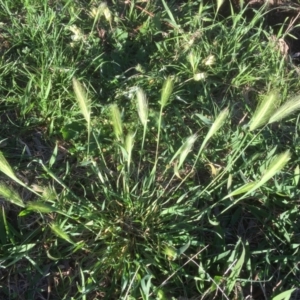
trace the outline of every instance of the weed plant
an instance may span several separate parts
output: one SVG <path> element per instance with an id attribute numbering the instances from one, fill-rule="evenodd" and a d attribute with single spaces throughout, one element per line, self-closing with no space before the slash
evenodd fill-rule
<path id="1" fill-rule="evenodd" d="M 0 42 L 9 46 L 0 48 L 0 123 L 0 168 L 1 172 L 0 197 L 0 299 L 296 299 L 299 292 L 299 163 L 298 112 L 300 105 L 298 69 L 289 58 L 283 57 L 274 41 L 272 30 L 263 26 L 264 10 L 258 11 L 250 21 L 244 18 L 245 9 L 225 17 L 218 14 L 218 6 L 222 2 L 204 4 L 200 1 L 112 1 L 105 3 L 78 1 L 1 1 Z M 281 30 L 275 40 L 286 34 Z"/>

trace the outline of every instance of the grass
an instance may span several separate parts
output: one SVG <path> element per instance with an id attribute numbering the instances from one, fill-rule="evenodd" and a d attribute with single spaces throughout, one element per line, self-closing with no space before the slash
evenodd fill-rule
<path id="1" fill-rule="evenodd" d="M 0 1 L 0 123 L 0 205 L 0 299 L 299 299 L 299 227 L 299 118 L 297 113 L 300 104 L 298 67 L 282 55 L 274 42 L 274 32 L 263 22 L 265 10 L 261 9 L 252 19 L 245 19 L 243 10 L 222 18 L 216 4 L 196 1 L 110 1 L 106 4 L 93 1 Z M 286 34 L 283 26 L 277 37 L 277 40 Z"/>

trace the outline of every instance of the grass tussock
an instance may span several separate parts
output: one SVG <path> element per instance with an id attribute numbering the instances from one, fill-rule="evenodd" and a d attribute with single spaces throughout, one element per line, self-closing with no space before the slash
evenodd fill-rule
<path id="1" fill-rule="evenodd" d="M 264 22 L 264 7 L 251 19 L 245 18 L 245 10 L 233 12 L 226 18 L 219 13 L 225 1 L 201 2 L 144 1 L 140 3 L 125 1 L 87 4 L 80 1 L 69 1 L 63 5 L 58 1 L 42 1 L 21 3 L 12 0 L 1 3 L 0 44 L 0 209 L 0 299 L 254 299 L 296 299 L 299 282 L 298 260 L 299 252 L 299 145 L 298 128 L 299 92 L 298 67 L 282 55 L 272 40 L 273 34 Z M 284 38 L 287 34 L 282 26 L 277 38 Z"/>

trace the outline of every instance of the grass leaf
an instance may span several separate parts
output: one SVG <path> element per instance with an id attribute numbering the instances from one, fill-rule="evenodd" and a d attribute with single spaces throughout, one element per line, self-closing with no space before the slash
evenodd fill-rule
<path id="1" fill-rule="evenodd" d="M 55 234 L 56 235 L 62 239 L 63 239 L 68 242 L 74 245 L 75 245 L 75 244 L 69 236 L 69 235 L 62 230 L 59 226 L 55 224 L 51 224 L 50 227 L 51 229 Z"/>
<path id="2" fill-rule="evenodd" d="M 270 179 L 285 166 L 290 159 L 292 157 L 288 149 L 287 151 L 274 157 L 271 164 L 269 166 L 265 172 L 259 183 L 259 187 L 263 185 L 265 183 Z"/>
<path id="3" fill-rule="evenodd" d="M 150 291 L 151 285 L 151 279 L 154 277 L 151 275 L 145 275 L 141 280 L 141 287 L 143 294 L 143 299 L 148 300 L 149 298 Z"/>
<path id="4" fill-rule="evenodd" d="M 176 27 L 177 29 L 178 27 L 178 26 L 174 17 L 165 0 L 162 0 L 163 5 L 172 23 L 172 25 Z"/>
<path id="5" fill-rule="evenodd" d="M 298 163 L 294 170 L 293 185 L 296 186 L 299 184 L 300 174 L 300 168 Z"/>
<path id="6" fill-rule="evenodd" d="M 56 208 L 48 204 L 41 202 L 30 202 L 26 205 L 26 209 L 39 212 L 42 213 L 47 213 L 59 211 Z"/>
<path id="7" fill-rule="evenodd" d="M 228 198 L 242 194 L 244 194 L 251 190 L 256 186 L 258 182 L 250 182 L 238 188 L 225 197 L 224 199 Z"/>
<path id="8" fill-rule="evenodd" d="M 293 293 L 296 289 L 297 288 L 294 288 L 290 289 L 281 293 L 278 295 L 272 298 L 272 300 L 287 300 L 291 299 L 292 292 Z"/>
<path id="9" fill-rule="evenodd" d="M 177 250 L 177 256 L 180 256 L 182 254 L 189 248 L 190 244 L 190 239 L 187 243 L 178 249 Z"/>
<path id="10" fill-rule="evenodd" d="M 268 168 L 266 169 L 264 174 L 261 178 L 261 179 L 255 182 L 248 183 L 237 189 L 225 197 L 224 196 L 223 200 L 232 196 L 246 192 L 242 197 L 234 201 L 234 203 L 221 212 L 223 213 L 238 202 L 239 201 L 244 198 L 248 195 L 262 186 L 268 181 L 285 166 L 290 159 L 291 155 L 289 151 L 287 151 L 283 153 L 275 156 L 272 161 Z"/>
<path id="11" fill-rule="evenodd" d="M 25 186 L 25 185 L 22 181 L 17 178 L 13 171 L 11 167 L 5 158 L 2 152 L 0 150 L 0 171 L 4 173 L 7 176 L 16 182 L 23 186 Z"/>
<path id="12" fill-rule="evenodd" d="M 242 245 L 242 252 L 240 257 L 232 269 L 230 274 L 227 280 L 227 288 L 228 294 L 231 293 L 236 284 L 236 282 L 241 272 L 245 259 L 245 248 L 243 244 Z M 238 246 L 239 242 L 237 245 Z"/>

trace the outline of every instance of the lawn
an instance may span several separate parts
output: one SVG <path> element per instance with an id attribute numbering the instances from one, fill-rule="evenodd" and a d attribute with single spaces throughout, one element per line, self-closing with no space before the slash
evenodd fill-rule
<path id="1" fill-rule="evenodd" d="M 0 299 L 75 299 L 154 299 L 165 300 L 227 299 L 300 299 L 300 225 L 299 210 L 300 150 L 299 125 L 300 93 L 297 40 L 299 35 L 297 17 L 272 18 L 269 6 L 252 7 L 242 6 L 230 7 L 228 1 L 175 0 L 112 0 L 107 2 L 75 0 L 0 0 Z"/>

